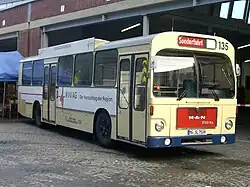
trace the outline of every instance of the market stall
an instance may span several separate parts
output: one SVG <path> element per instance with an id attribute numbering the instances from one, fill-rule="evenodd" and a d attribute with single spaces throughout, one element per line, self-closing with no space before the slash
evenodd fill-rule
<path id="1" fill-rule="evenodd" d="M 11 52 L 0 52 L 0 111 L 2 116 L 2 120 L 5 117 L 11 118 L 14 114 L 17 118 L 18 117 L 17 104 L 17 86 L 18 76 L 19 62 L 22 58 L 22 56 L 18 51 L 15 51 Z"/>

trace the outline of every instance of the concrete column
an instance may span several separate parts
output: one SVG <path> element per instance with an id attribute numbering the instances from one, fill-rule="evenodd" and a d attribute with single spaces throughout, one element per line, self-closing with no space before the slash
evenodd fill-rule
<path id="1" fill-rule="evenodd" d="M 212 35 L 213 33 L 213 27 L 210 25 L 208 25 L 208 34 Z"/>
<path id="2" fill-rule="evenodd" d="M 46 32 L 45 33 L 45 29 L 43 26 L 41 33 L 41 48 L 49 47 L 48 46 L 48 36 Z"/>
<path id="3" fill-rule="evenodd" d="M 193 6 L 197 6 L 198 3 L 197 0 L 193 0 Z"/>
<path id="4" fill-rule="evenodd" d="M 149 19 L 147 15 L 144 15 L 143 18 L 143 36 L 145 36 L 149 35 Z"/>

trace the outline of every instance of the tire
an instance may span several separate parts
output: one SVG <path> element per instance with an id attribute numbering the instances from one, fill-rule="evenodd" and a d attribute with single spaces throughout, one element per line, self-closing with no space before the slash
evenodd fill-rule
<path id="1" fill-rule="evenodd" d="M 105 112 L 102 112 L 98 114 L 95 124 L 95 134 L 97 139 L 102 146 L 107 148 L 111 148 L 113 145 L 111 138 L 112 124 L 110 116 Z"/>
<path id="2" fill-rule="evenodd" d="M 35 123 L 37 127 L 42 128 L 43 126 L 43 124 L 41 120 L 41 109 L 39 103 L 37 106 L 36 104 L 35 111 L 34 115 L 35 113 L 34 117 Z"/>

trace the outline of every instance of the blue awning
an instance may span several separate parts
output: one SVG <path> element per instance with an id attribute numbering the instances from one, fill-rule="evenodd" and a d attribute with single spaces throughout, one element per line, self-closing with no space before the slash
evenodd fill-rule
<path id="1" fill-rule="evenodd" d="M 18 78 L 19 61 L 23 58 L 21 54 L 17 51 L 12 51 L 14 52 L 0 52 L 0 82 L 17 82 Z"/>

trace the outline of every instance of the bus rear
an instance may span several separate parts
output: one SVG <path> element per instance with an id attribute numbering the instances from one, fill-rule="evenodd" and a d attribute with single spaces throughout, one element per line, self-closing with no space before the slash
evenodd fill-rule
<path id="1" fill-rule="evenodd" d="M 214 36 L 200 35 L 185 33 L 161 33 L 152 40 L 151 57 L 151 83 L 149 107 L 149 126 L 147 142 L 147 147 L 174 147 L 196 145 L 225 144 L 231 144 L 235 142 L 235 124 L 237 100 L 236 99 L 236 77 L 234 63 L 234 48 L 229 42 L 222 38 Z"/>

